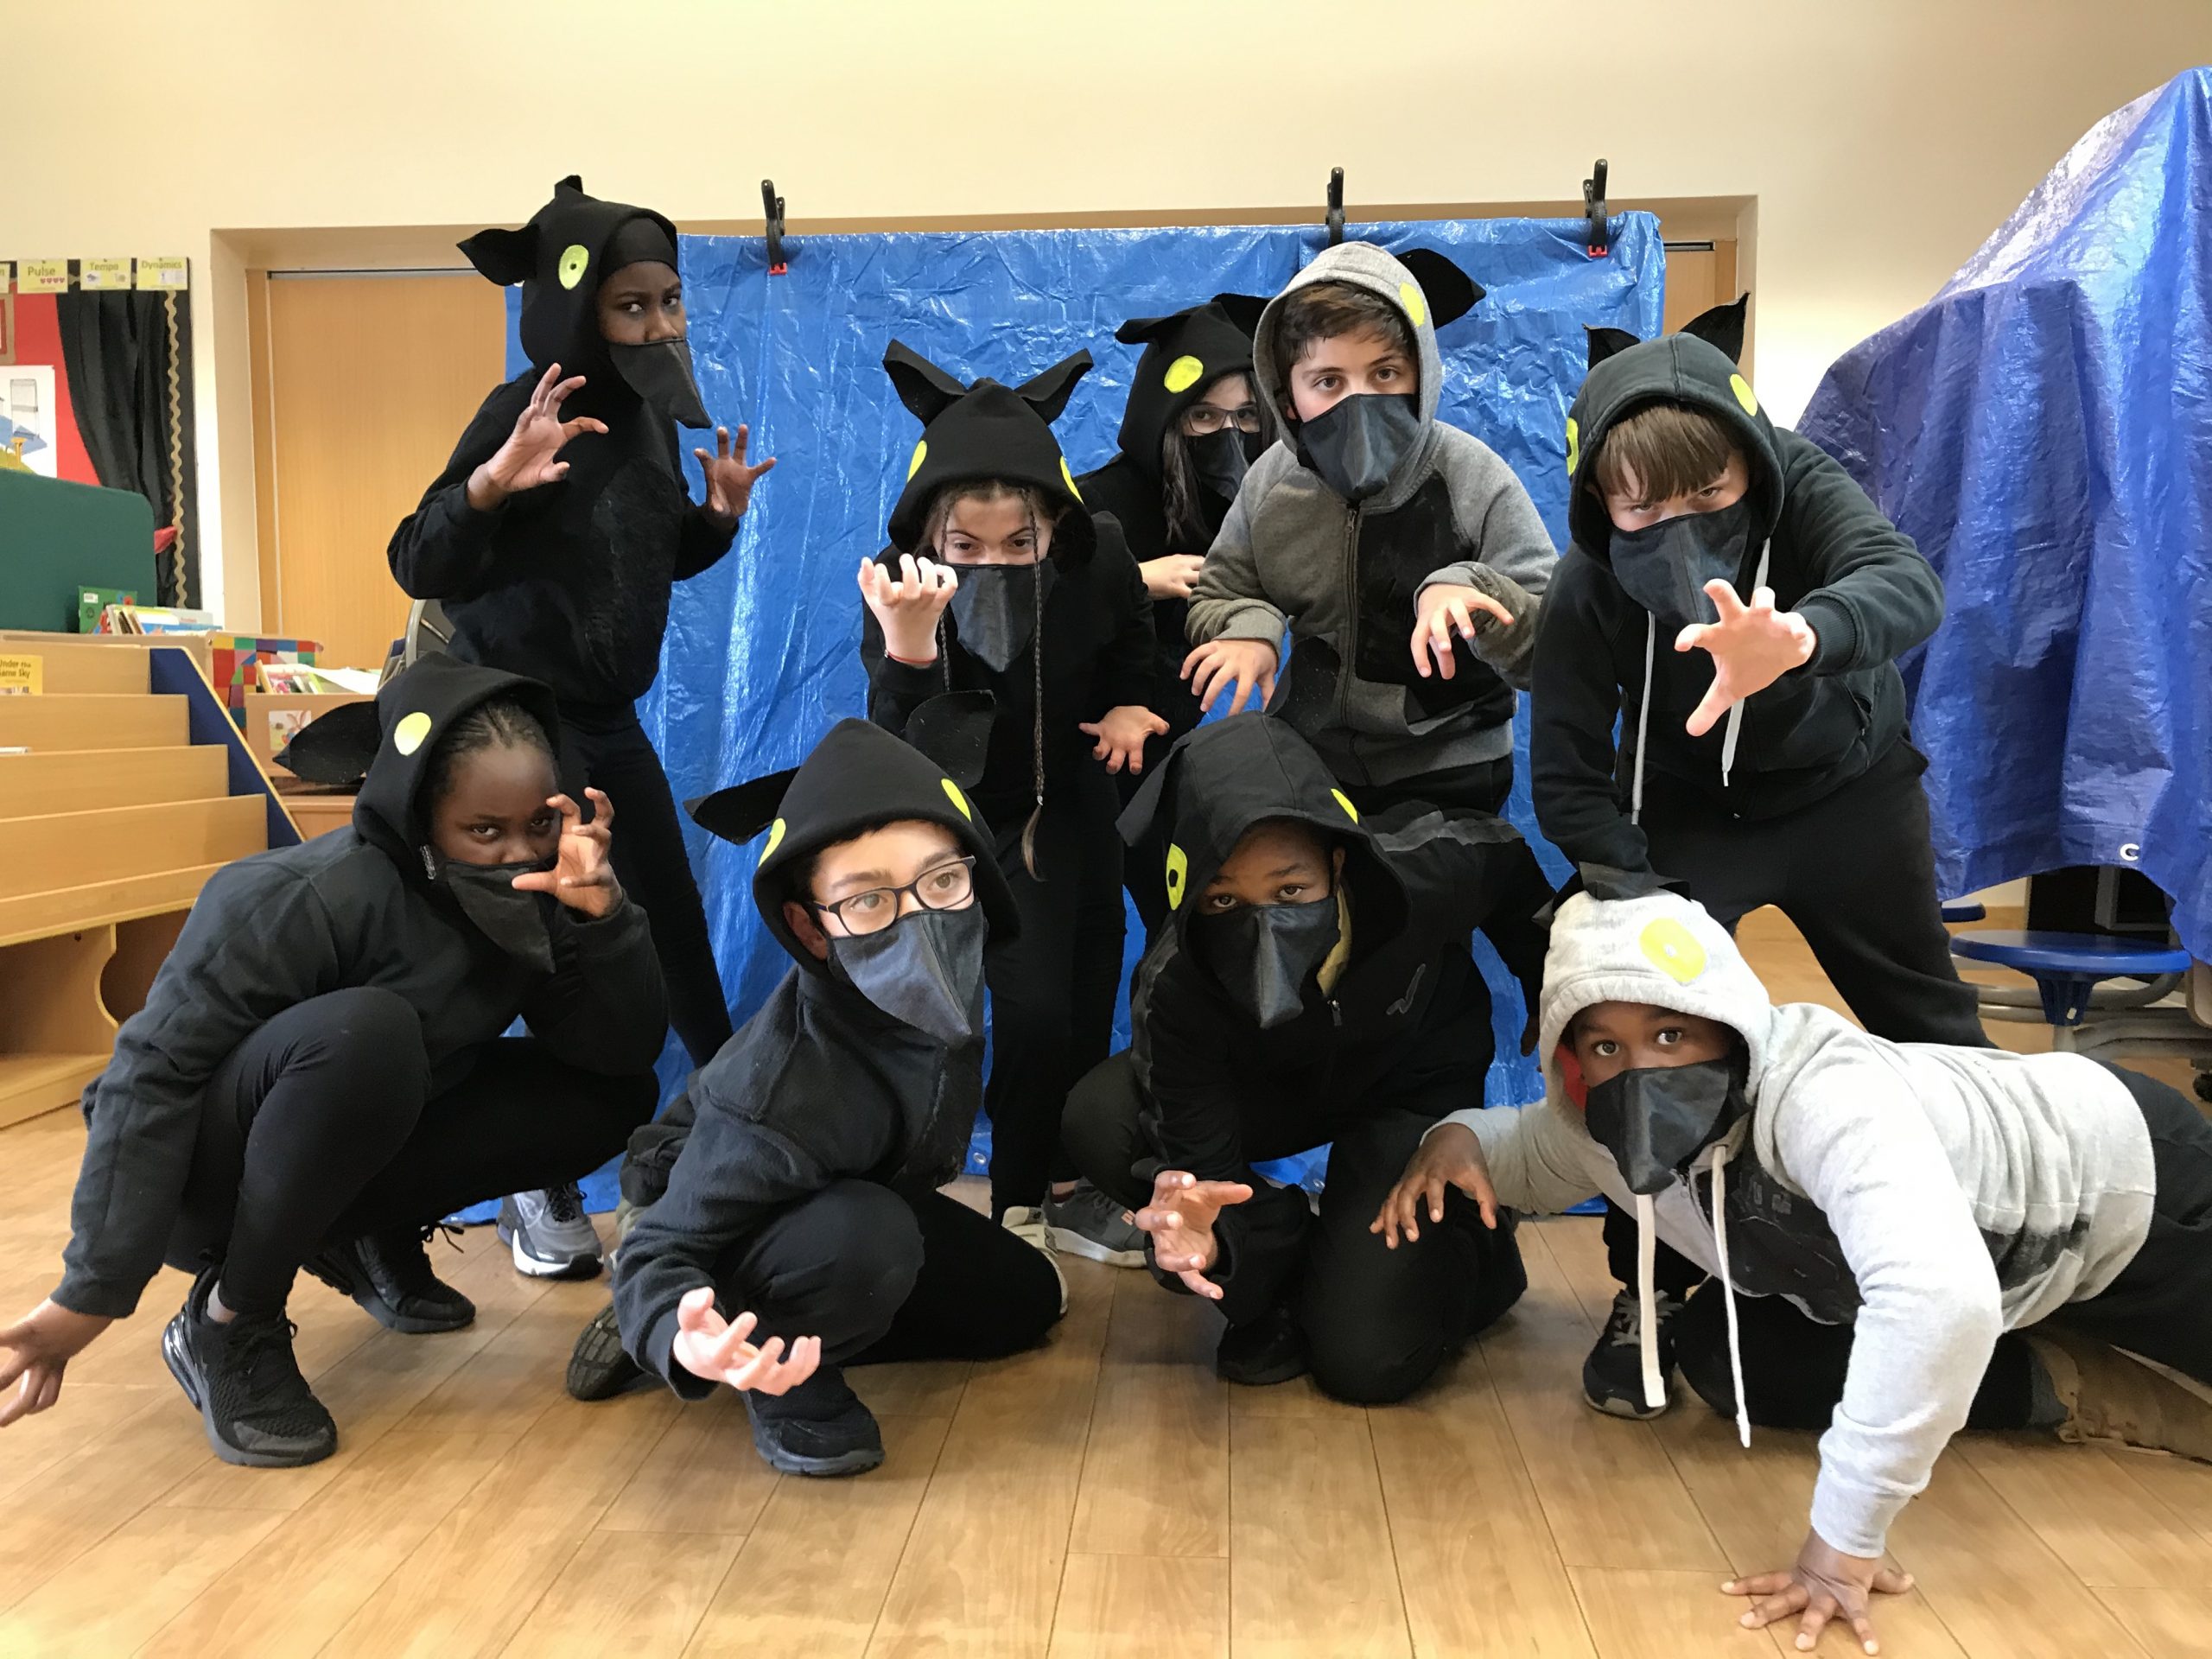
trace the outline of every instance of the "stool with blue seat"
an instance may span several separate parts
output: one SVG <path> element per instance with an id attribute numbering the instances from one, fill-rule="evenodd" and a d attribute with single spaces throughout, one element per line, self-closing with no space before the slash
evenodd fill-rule
<path id="1" fill-rule="evenodd" d="M 2186 1058 L 2202 1064 L 2212 1059 L 2212 1030 L 2198 1024 L 2184 1007 L 2156 1007 L 2171 996 L 2192 966 L 2189 952 L 2177 945 L 2115 936 L 2040 931 L 1990 930 L 1958 933 L 1951 942 L 1955 957 L 2014 969 L 2036 981 L 2032 994 L 1994 985 L 1976 988 L 1986 1017 L 2050 1024 L 2055 1049 L 2098 1056 L 2121 1052 Z M 2134 986 L 2107 988 L 2105 982 L 2120 978 L 2143 982 Z"/>
<path id="2" fill-rule="evenodd" d="M 1986 918 L 1986 908 L 1980 903 L 1969 900 L 1947 900 L 1941 903 L 1941 919 L 1947 925 L 1981 921 Z"/>

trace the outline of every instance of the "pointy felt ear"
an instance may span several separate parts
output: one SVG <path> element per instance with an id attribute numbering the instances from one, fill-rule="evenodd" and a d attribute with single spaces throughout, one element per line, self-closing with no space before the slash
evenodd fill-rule
<path id="1" fill-rule="evenodd" d="M 1688 322 L 1680 332 L 1700 338 L 1720 349 L 1732 362 L 1740 363 L 1746 327 L 1749 295 L 1747 290 L 1734 302 L 1710 308 Z"/>
<path id="2" fill-rule="evenodd" d="M 381 734 L 377 703 L 365 701 L 334 708 L 296 732 L 274 761 L 300 778 L 315 783 L 341 785 L 357 783 L 365 775 L 380 747 Z"/>
<path id="3" fill-rule="evenodd" d="M 1016 388 L 1016 394 L 1030 405 L 1048 425 L 1056 421 L 1064 410 L 1077 382 L 1094 364 L 1088 350 L 1080 350 Z"/>
<path id="4" fill-rule="evenodd" d="M 564 194 L 584 197 L 586 194 L 580 175 L 571 174 L 556 181 L 555 191 L 556 197 Z"/>
<path id="5" fill-rule="evenodd" d="M 535 270 L 538 234 L 535 227 L 527 226 L 518 230 L 486 229 L 457 245 L 477 271 L 502 286 L 522 283 Z"/>
<path id="6" fill-rule="evenodd" d="M 1135 849 L 1142 845 L 1153 832 L 1172 778 L 1179 772 L 1183 749 L 1179 742 L 1143 782 L 1116 821 L 1116 829 L 1126 846 Z"/>
<path id="7" fill-rule="evenodd" d="M 882 365 L 903 404 L 925 425 L 967 393 L 968 388 L 956 378 L 894 339 L 887 350 Z"/>
<path id="8" fill-rule="evenodd" d="M 777 817 L 781 802 L 798 770 L 795 767 L 774 772 L 685 802 L 685 809 L 695 823 L 718 837 L 740 844 L 747 843 L 769 827 Z"/>
<path id="9" fill-rule="evenodd" d="M 1179 321 L 1182 313 L 1160 316 L 1131 318 L 1123 322 L 1116 332 L 1115 338 L 1119 341 L 1128 344 L 1148 343 L 1160 335 L 1168 332 L 1169 326 Z"/>
<path id="10" fill-rule="evenodd" d="M 1586 371 L 1593 369 L 1608 358 L 1640 342 L 1637 337 L 1630 332 L 1615 327 L 1586 326 L 1587 339 L 1587 359 Z"/>
<path id="11" fill-rule="evenodd" d="M 1255 334 L 1261 315 L 1270 302 L 1268 297 L 1234 293 L 1224 293 L 1214 296 L 1213 302 L 1241 332 L 1249 336 Z"/>
<path id="12" fill-rule="evenodd" d="M 905 734 L 907 742 L 938 765 L 961 789 L 973 791 L 982 779 L 997 700 L 990 691 L 978 690 L 941 694 L 923 702 L 908 718 Z"/>
<path id="13" fill-rule="evenodd" d="M 1633 871 L 1586 861 L 1578 866 L 1576 873 L 1581 890 L 1599 901 L 1618 901 L 1648 897 L 1675 890 L 1675 882 L 1649 871 Z"/>
<path id="14" fill-rule="evenodd" d="M 1399 262 L 1413 273 L 1426 301 L 1433 327 L 1441 328 L 1466 314 L 1485 296 L 1485 290 L 1444 254 L 1430 249 L 1414 249 L 1400 257 Z"/>

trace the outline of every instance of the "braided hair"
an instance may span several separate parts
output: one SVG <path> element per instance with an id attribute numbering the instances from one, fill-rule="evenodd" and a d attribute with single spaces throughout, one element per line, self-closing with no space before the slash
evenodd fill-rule
<path id="1" fill-rule="evenodd" d="M 555 760 L 552 740 L 537 718 L 517 697 L 505 696 L 489 698 L 467 711 L 452 724 L 429 758 L 422 798 L 425 810 L 434 810 L 450 791 L 461 764 L 474 754 L 496 748 L 528 747 Z"/>

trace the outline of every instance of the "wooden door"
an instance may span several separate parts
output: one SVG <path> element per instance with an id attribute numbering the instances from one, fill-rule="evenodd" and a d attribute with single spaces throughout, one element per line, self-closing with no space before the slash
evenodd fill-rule
<path id="1" fill-rule="evenodd" d="M 256 273 L 249 286 L 254 347 L 254 404 L 264 634 L 319 640 L 325 664 L 377 668 L 404 628 L 409 601 L 391 576 L 385 551 L 392 531 L 438 474 L 485 395 L 504 378 L 504 294 L 473 272 L 387 274 Z"/>
<path id="2" fill-rule="evenodd" d="M 1733 301 L 1742 290 L 1737 286 L 1738 244 L 1732 239 L 1668 244 L 1666 250 L 1666 282 L 1662 329 L 1668 333 L 1678 332 L 1684 324 L 1712 307 Z M 1751 341 L 1747 329 L 1744 361 L 1745 373 L 1751 373 Z"/>

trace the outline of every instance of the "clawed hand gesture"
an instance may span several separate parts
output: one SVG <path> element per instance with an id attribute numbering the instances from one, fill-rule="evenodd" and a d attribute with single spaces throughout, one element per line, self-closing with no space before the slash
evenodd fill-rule
<path id="1" fill-rule="evenodd" d="M 1133 704 L 1111 708 L 1097 722 L 1078 722 L 1078 729 L 1095 740 L 1094 758 L 1103 760 L 1109 773 L 1119 772 L 1125 767 L 1133 775 L 1142 772 L 1144 746 L 1147 737 L 1166 734 L 1169 722 L 1147 709 Z"/>
<path id="2" fill-rule="evenodd" d="M 1809 660 L 1817 643 L 1814 630 L 1799 613 L 1777 612 L 1771 588 L 1757 588 L 1747 607 L 1727 581 L 1716 579 L 1705 584 L 1704 592 L 1714 601 L 1719 618 L 1714 624 L 1692 624 L 1680 631 L 1674 647 L 1679 653 L 1703 648 L 1715 658 L 1715 681 L 1686 724 L 1690 736 L 1702 736 L 1718 722 L 1732 705 L 1767 688 L 1786 673 Z"/>
<path id="3" fill-rule="evenodd" d="M 608 797 L 594 787 L 585 791 L 595 810 L 592 823 L 585 823 L 576 803 L 565 793 L 549 798 L 547 804 L 561 813 L 562 827 L 554 869 L 517 875 L 511 883 L 517 890 L 545 892 L 553 895 L 560 903 L 595 920 L 612 913 L 625 896 L 611 865 L 611 829 L 614 812 Z"/>
<path id="4" fill-rule="evenodd" d="M 1453 633 L 1472 645 L 1476 638 L 1475 614 L 1488 614 L 1501 626 L 1513 626 L 1512 614 L 1500 601 L 1469 585 L 1438 584 L 1424 588 L 1417 597 L 1417 620 L 1409 644 L 1416 671 L 1425 679 L 1433 674 L 1447 680 L 1455 677 L 1457 667 Z"/>
<path id="5" fill-rule="evenodd" d="M 778 464 L 773 456 L 751 467 L 746 461 L 750 429 L 742 423 L 737 429 L 734 448 L 728 428 L 716 427 L 716 448 L 713 454 L 700 447 L 692 451 L 702 467 L 707 493 L 705 509 L 709 515 L 725 523 L 734 523 L 746 512 L 754 484 Z"/>
<path id="6" fill-rule="evenodd" d="M 1187 1288 L 1202 1297 L 1219 1301 L 1225 1293 L 1205 1275 L 1217 1260 L 1218 1247 L 1213 1230 L 1221 1209 L 1249 1200 L 1254 1190 L 1243 1182 L 1202 1181 L 1188 1172 L 1167 1171 L 1156 1175 L 1152 1203 L 1135 1215 L 1135 1224 L 1152 1237 L 1154 1262 L 1161 1269 L 1176 1273 Z"/>
<path id="7" fill-rule="evenodd" d="M 566 399 L 587 383 L 583 375 L 562 379 L 560 365 L 555 363 L 541 378 L 500 448 L 474 471 L 466 487 L 469 504 L 480 511 L 491 508 L 514 493 L 561 480 L 569 472 L 569 463 L 557 458 L 562 448 L 572 439 L 584 433 L 607 433 L 606 423 L 591 416 L 580 416 L 563 421 L 561 411 Z"/>
<path id="8" fill-rule="evenodd" d="M 861 561 L 857 579 L 865 602 L 883 632 L 887 654 L 906 663 L 925 664 L 936 660 L 938 621 L 958 588 L 954 566 L 911 554 L 901 554 L 897 575 L 873 557 Z"/>
<path id="9" fill-rule="evenodd" d="M 756 1347 L 748 1339 L 758 1321 L 751 1312 L 741 1313 L 734 1321 L 726 1322 L 715 1308 L 714 1290 L 703 1286 L 685 1294 L 678 1306 L 678 1330 L 671 1348 L 675 1359 L 693 1375 L 739 1389 L 779 1395 L 807 1381 L 821 1362 L 821 1338 L 804 1336 L 791 1342 L 787 1357 L 782 1338 L 773 1338 Z"/>

